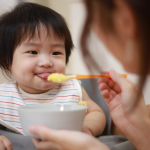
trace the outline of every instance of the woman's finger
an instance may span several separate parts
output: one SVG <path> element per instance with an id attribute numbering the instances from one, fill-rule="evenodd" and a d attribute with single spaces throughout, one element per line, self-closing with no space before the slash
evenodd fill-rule
<path id="1" fill-rule="evenodd" d="M 108 90 L 109 92 L 113 97 L 117 94 L 116 91 L 113 90 L 109 87 L 108 86 L 106 83 L 102 83 L 99 85 L 99 89 L 101 92 L 105 90 Z M 102 96 L 103 96 L 103 95 L 102 94 Z"/>
<path id="2" fill-rule="evenodd" d="M 98 81 L 99 84 L 104 83 L 106 83 L 108 86 L 110 88 L 115 91 L 115 92 L 120 93 L 121 89 L 120 88 L 115 82 L 110 79 L 104 78 L 100 78 Z"/>
<path id="3" fill-rule="evenodd" d="M 40 138 L 45 140 L 48 141 L 56 143 L 61 146 L 62 149 L 65 150 L 82 150 L 95 149 L 104 150 L 108 150 L 108 147 L 96 139 L 89 135 L 84 133 L 75 131 L 59 130 L 54 130 L 47 128 L 49 127 L 42 126 L 36 125 L 38 126 L 33 126 L 29 129 L 32 134 L 36 134 L 35 135 L 40 137 Z"/>
<path id="4" fill-rule="evenodd" d="M 109 74 L 109 71 L 102 71 L 101 74 Z"/>
<path id="5" fill-rule="evenodd" d="M 32 138 L 32 140 L 35 146 L 38 150 L 64 150 L 60 147 L 61 146 L 53 142 L 49 141 L 42 141 Z"/>
<path id="6" fill-rule="evenodd" d="M 111 101 L 112 99 L 112 97 L 109 92 L 108 90 L 103 90 L 102 92 L 101 90 L 101 94 L 105 100 L 108 105 Z"/>
<path id="7" fill-rule="evenodd" d="M 128 91 L 132 88 L 129 88 L 134 86 L 132 85 L 130 81 L 129 83 L 129 79 L 128 81 L 127 78 L 124 77 L 115 71 L 116 70 L 111 69 L 109 72 L 109 74 L 112 80 L 117 83 L 120 87 L 121 91 Z"/>
<path id="8" fill-rule="evenodd" d="M 30 132 L 36 135 L 42 139 L 51 141 L 56 142 L 61 142 L 62 139 L 63 141 L 62 134 L 64 138 L 65 135 L 67 139 L 67 132 L 66 134 L 65 131 L 62 131 L 52 130 L 47 127 L 42 126 L 38 125 L 30 128 Z M 63 133 L 65 134 L 62 133 L 61 135 L 60 132 L 65 132 Z"/>

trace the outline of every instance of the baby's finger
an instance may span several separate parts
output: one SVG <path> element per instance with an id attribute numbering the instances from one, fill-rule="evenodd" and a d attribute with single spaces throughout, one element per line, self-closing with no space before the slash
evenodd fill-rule
<path id="1" fill-rule="evenodd" d="M 11 142 L 5 137 L 4 136 L 3 143 L 4 145 L 7 150 L 13 150 L 13 147 Z"/>
<path id="2" fill-rule="evenodd" d="M 0 142 L 0 150 L 6 150 L 5 146 L 4 146 L 3 142 Z"/>

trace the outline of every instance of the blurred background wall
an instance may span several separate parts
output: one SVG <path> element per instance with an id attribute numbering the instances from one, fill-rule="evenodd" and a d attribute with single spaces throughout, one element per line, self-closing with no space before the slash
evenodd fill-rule
<path id="1" fill-rule="evenodd" d="M 16 5 L 21 2 L 31 2 L 40 4 L 51 8 L 61 14 L 65 19 L 71 32 L 73 40 L 75 47 L 70 58 L 66 71 L 67 74 L 90 74 L 84 62 L 83 61 L 80 50 L 80 43 L 79 43 L 82 30 L 84 21 L 86 14 L 83 1 L 81 0 L 0 0 L 0 14 L 5 13 L 3 12 L 8 11 L 11 9 Z M 98 63 L 100 66 L 102 71 L 107 70 L 113 68 L 118 72 L 123 73 L 127 73 L 129 78 L 135 82 L 138 83 L 138 77 L 137 75 L 128 73 L 124 70 L 122 66 L 113 56 L 107 49 L 103 44 L 102 42 L 98 40 L 97 36 L 92 32 L 88 43 L 88 47 L 90 48 L 92 56 L 93 54 L 95 58 L 95 59 Z M 145 99 L 147 104 L 149 103 L 150 105 L 150 91 L 149 93 L 150 85 L 150 78 L 148 75 L 147 80 L 147 82 L 145 86 L 146 87 L 143 91 Z M 0 71 L 0 84 L 5 82 L 7 80 Z M 92 73 L 100 73 L 95 71 Z"/>

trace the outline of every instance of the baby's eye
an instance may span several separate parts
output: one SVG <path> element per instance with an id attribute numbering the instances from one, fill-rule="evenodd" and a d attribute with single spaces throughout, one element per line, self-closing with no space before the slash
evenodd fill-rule
<path id="1" fill-rule="evenodd" d="M 62 53 L 58 52 L 54 52 L 53 55 L 60 55 Z"/>
<path id="2" fill-rule="evenodd" d="M 35 55 L 38 53 L 35 51 L 30 51 L 27 53 Z"/>

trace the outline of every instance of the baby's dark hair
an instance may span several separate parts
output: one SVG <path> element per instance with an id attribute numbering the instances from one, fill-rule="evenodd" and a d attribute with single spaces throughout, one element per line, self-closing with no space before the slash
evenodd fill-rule
<path id="1" fill-rule="evenodd" d="M 72 39 L 68 28 L 66 23 L 62 16 L 53 10 L 47 7 L 43 6 L 33 3 L 20 3 L 12 10 L 0 16 L 0 67 L 8 76 L 9 72 L 10 74 L 9 69 L 12 63 L 13 58 L 13 54 L 16 47 L 21 44 L 21 42 L 27 38 L 32 38 L 35 34 L 38 29 L 38 33 L 40 33 L 40 25 L 42 25 L 46 28 L 47 32 L 47 36 L 48 35 L 50 34 L 50 30 L 51 28 L 54 32 L 54 36 L 58 38 L 63 39 L 65 43 L 66 59 L 66 64 L 68 63 L 69 57 L 70 56 L 73 45 Z"/>

